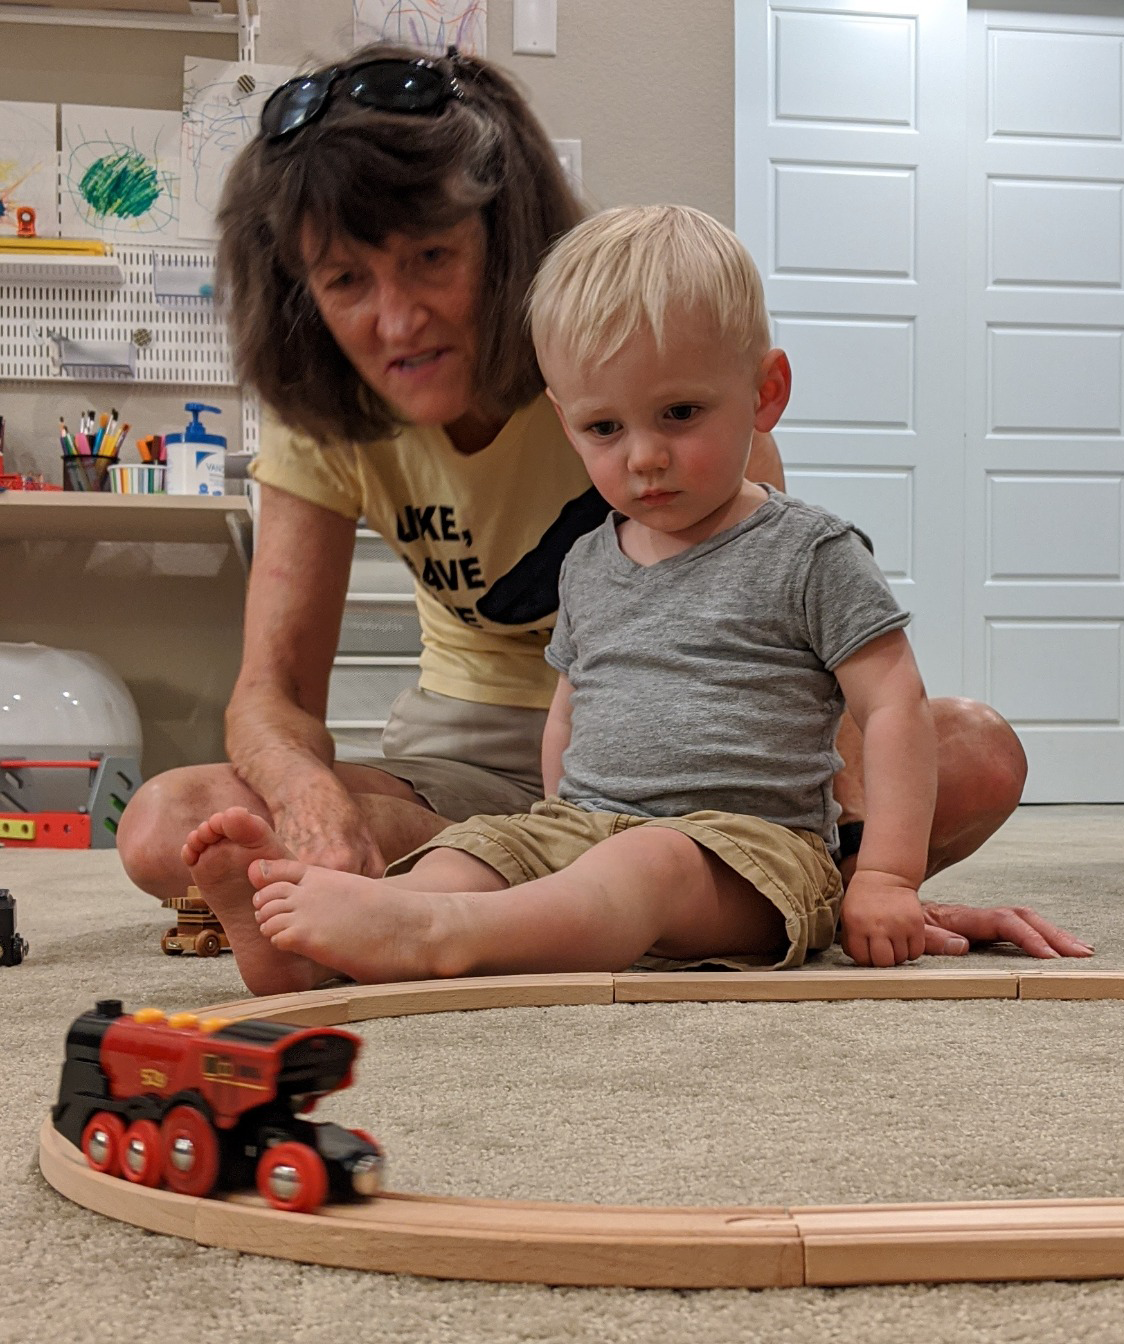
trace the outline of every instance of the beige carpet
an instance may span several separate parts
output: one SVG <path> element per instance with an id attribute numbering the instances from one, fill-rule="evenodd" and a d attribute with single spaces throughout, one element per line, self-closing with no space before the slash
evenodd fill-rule
<path id="1" fill-rule="evenodd" d="M 372 1129 L 388 1147 L 393 1187 L 437 1193 L 649 1203 L 797 1203 L 1124 1195 L 1122 1003 L 922 1003 L 624 1006 L 456 1014 L 369 1023 L 357 1086 L 334 1099 L 324 1116 Z M 36 1132 L 54 1097 L 65 1028 L 98 997 L 117 996 L 135 1007 L 195 1008 L 239 993 L 232 960 L 166 959 L 157 945 L 167 914 L 128 886 L 112 853 L 0 851 L 0 883 L 18 898 L 20 931 L 32 945 L 25 965 L 1 970 L 0 1228 L 5 1244 L 0 1340 L 31 1344 L 62 1340 L 133 1344 L 165 1341 L 432 1342 L 762 1340 L 781 1342 L 1034 1341 L 1044 1344 L 1124 1340 L 1124 1281 L 825 1290 L 675 1292 L 500 1286 L 359 1274 L 205 1249 L 108 1221 L 64 1201 L 44 1183 L 36 1168 Z M 1096 968 L 1124 968 L 1124 808 L 1024 808 L 978 856 L 930 885 L 932 898 L 1031 904 L 1097 944 Z M 997 948 L 969 959 L 999 968 L 1031 964 Z"/>

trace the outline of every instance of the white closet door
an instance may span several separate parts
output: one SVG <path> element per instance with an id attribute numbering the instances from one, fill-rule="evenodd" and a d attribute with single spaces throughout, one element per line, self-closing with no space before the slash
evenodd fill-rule
<path id="1" fill-rule="evenodd" d="M 1124 17 L 1095 18 L 994 10 L 969 11 L 967 377 L 965 659 L 967 692 L 992 704 L 1016 726 L 1031 761 L 1026 801 L 1124 802 L 1124 117 Z M 959 398 L 954 375 L 944 389 L 950 403 Z"/>
<path id="2" fill-rule="evenodd" d="M 794 396 L 777 432 L 790 492 L 829 508 L 867 530 L 901 604 L 915 614 L 910 634 L 931 694 L 958 693 L 962 688 L 963 488 L 963 169 L 966 0 L 798 0 L 736 0 L 736 203 L 738 231 L 762 268 L 777 343 L 790 353 L 794 371 Z"/>

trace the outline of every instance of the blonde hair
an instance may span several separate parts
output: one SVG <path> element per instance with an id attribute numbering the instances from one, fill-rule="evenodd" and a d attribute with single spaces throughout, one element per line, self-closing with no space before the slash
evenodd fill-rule
<path id="1" fill-rule="evenodd" d="M 741 242 L 729 229 L 699 210 L 687 206 L 655 205 L 610 209 L 584 220 L 555 244 L 539 270 L 527 299 L 533 337 L 541 361 L 546 350 L 562 352 L 582 367 L 613 356 L 635 330 L 647 327 L 661 346 L 670 324 L 686 310 L 700 311 L 714 324 L 716 335 L 753 359 L 759 359 L 770 346 L 769 324 L 759 271 Z"/>

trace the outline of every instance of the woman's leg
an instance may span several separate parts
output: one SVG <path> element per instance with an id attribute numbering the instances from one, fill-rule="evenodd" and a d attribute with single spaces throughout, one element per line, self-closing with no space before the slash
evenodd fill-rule
<path id="1" fill-rule="evenodd" d="M 223 763 L 179 768 L 160 774 L 145 783 L 129 802 L 121 818 L 117 834 L 117 849 L 126 872 L 135 885 L 162 900 L 182 895 L 195 878 L 182 859 L 181 851 L 188 834 L 208 817 L 232 807 L 243 808 L 272 825 L 273 819 L 264 801 L 238 777 L 231 765 Z M 426 842 L 447 824 L 404 781 L 375 768 L 340 762 L 334 772 L 367 818 L 374 840 L 388 863 Z"/>
<path id="2" fill-rule="evenodd" d="M 931 702 L 938 743 L 938 793 L 930 838 L 927 871 L 929 877 L 973 853 L 1010 817 L 1021 799 L 1027 768 L 1025 753 L 1012 727 L 994 710 L 979 702 L 961 698 L 938 698 Z M 861 735 L 851 716 L 844 715 L 836 745 L 845 762 L 835 779 L 834 795 L 843 810 L 839 822 L 862 820 L 865 814 Z M 841 873 L 846 883 L 854 869 L 854 857 L 844 861 Z"/>

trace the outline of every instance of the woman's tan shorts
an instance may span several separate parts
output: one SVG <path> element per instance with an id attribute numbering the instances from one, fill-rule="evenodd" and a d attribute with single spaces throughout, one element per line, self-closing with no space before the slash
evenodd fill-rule
<path id="1" fill-rule="evenodd" d="M 395 698 L 381 741 L 382 758 L 349 763 L 369 765 L 408 782 L 439 816 L 458 822 L 479 814 L 522 813 L 542 799 L 541 742 L 547 711 L 469 702 L 412 687 Z"/>
<path id="2" fill-rule="evenodd" d="M 636 964 L 643 969 L 672 970 L 714 964 L 736 969 L 789 968 L 801 965 L 809 955 L 832 945 L 842 897 L 842 879 L 819 834 L 789 829 L 753 817 L 704 810 L 681 817 L 651 819 L 606 812 L 591 812 L 551 797 L 517 816 L 480 816 L 445 829 L 431 841 L 388 867 L 387 876 L 408 872 L 426 851 L 442 847 L 466 851 L 493 867 L 512 887 L 560 871 L 596 844 L 630 827 L 648 825 L 678 830 L 714 854 L 761 892 L 784 916 L 788 945 L 772 956 L 721 957 L 687 962 L 648 956 Z"/>

